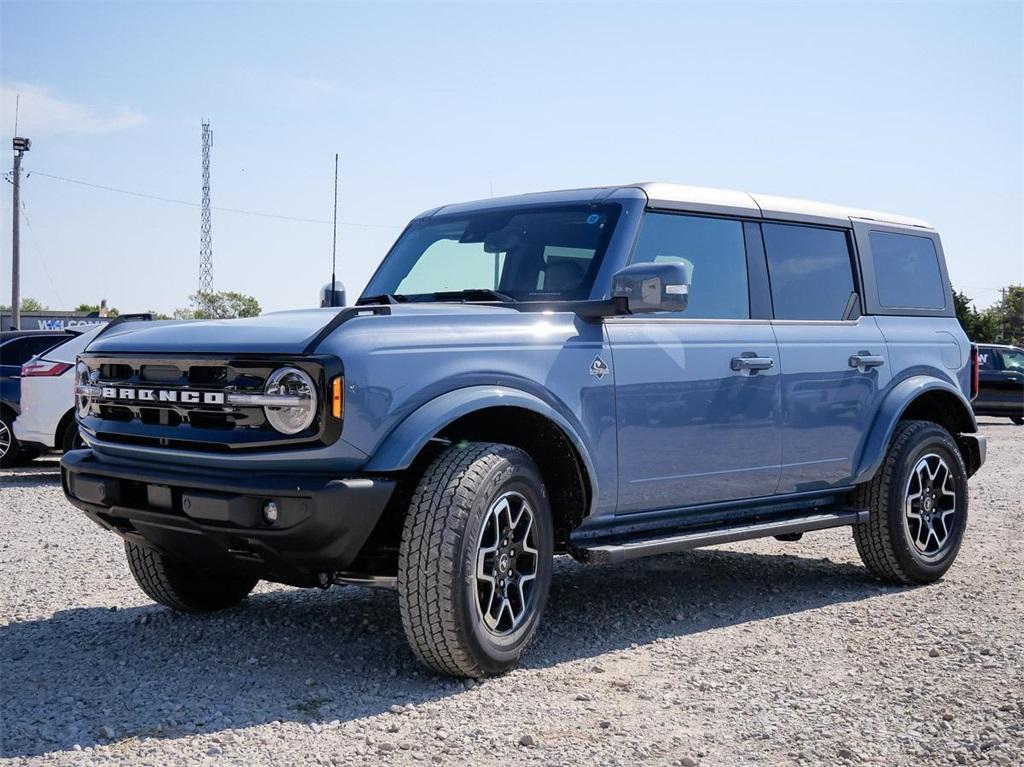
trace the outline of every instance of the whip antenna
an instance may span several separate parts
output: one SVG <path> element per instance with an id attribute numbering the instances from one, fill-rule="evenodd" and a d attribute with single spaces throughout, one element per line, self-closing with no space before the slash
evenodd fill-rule
<path id="1" fill-rule="evenodd" d="M 332 252 L 332 270 L 330 286 L 330 306 L 334 307 L 335 303 L 336 267 L 337 225 L 337 206 L 338 184 L 338 155 L 336 152 L 335 157 L 334 190 L 333 229 Z"/>

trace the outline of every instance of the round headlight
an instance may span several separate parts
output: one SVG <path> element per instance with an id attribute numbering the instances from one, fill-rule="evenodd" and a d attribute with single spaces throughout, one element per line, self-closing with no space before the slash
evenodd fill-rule
<path id="1" fill-rule="evenodd" d="M 298 400 L 298 404 L 280 407 L 267 405 L 264 409 L 268 422 L 279 432 L 290 435 L 302 432 L 312 424 L 316 417 L 317 397 L 313 379 L 304 371 L 294 367 L 277 369 L 268 379 L 265 388 L 265 394 L 286 396 Z"/>
<path id="2" fill-rule="evenodd" d="M 89 386 L 93 381 L 90 369 L 84 362 L 79 362 L 76 367 L 76 384 L 80 386 Z M 92 402 L 91 398 L 88 394 L 77 392 L 76 388 L 76 402 L 77 412 L 79 417 L 85 417 L 89 414 Z"/>

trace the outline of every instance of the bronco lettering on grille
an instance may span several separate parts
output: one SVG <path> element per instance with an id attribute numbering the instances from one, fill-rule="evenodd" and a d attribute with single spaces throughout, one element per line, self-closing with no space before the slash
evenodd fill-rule
<path id="1" fill-rule="evenodd" d="M 162 402 L 188 404 L 198 404 L 221 405 L 225 404 L 225 394 L 221 392 L 182 390 L 164 390 L 136 388 L 102 387 L 101 395 L 104 400 L 150 402 Z"/>

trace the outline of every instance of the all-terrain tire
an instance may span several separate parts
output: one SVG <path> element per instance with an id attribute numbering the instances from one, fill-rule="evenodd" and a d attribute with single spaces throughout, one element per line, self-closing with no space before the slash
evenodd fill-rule
<path id="1" fill-rule="evenodd" d="M 537 631 L 550 586 L 553 556 L 553 530 L 550 508 L 540 471 L 529 455 L 516 447 L 492 443 L 462 443 L 446 449 L 426 469 L 413 496 L 403 527 L 398 572 L 398 595 L 404 631 L 416 657 L 427 667 L 448 675 L 476 678 L 503 673 L 515 666 Z M 499 512 L 511 502 L 528 511 L 532 518 L 529 536 L 509 571 L 520 579 L 533 562 L 534 578 L 530 584 L 516 588 L 530 589 L 517 619 L 502 604 L 491 601 L 497 595 L 476 573 L 486 559 L 492 529 L 495 545 L 513 544 L 521 526 L 505 537 L 500 531 Z M 501 622 L 495 623 L 491 610 L 480 605 L 497 605 Z M 487 573 L 505 572 L 504 565 L 487 565 Z"/>
<path id="2" fill-rule="evenodd" d="M 211 612 L 231 607 L 239 603 L 252 591 L 259 579 L 247 576 L 209 574 L 193 569 L 186 564 L 168 557 L 153 549 L 126 541 L 125 550 L 130 570 L 140 588 L 154 601 L 177 611 L 194 613 Z"/>
<path id="3" fill-rule="evenodd" d="M 949 568 L 957 556 L 967 524 L 968 500 L 966 467 L 956 442 L 947 430 L 932 422 L 909 420 L 897 424 L 882 465 L 871 480 L 858 487 L 855 502 L 858 508 L 869 510 L 868 522 L 853 527 L 854 538 L 862 561 L 873 575 L 883 581 L 901 584 L 922 584 L 938 580 Z M 912 484 L 915 470 L 930 455 L 942 460 L 948 468 L 955 508 L 947 530 L 944 522 L 945 543 L 933 552 L 925 554 L 915 543 L 907 517 L 907 498 L 913 489 Z"/>

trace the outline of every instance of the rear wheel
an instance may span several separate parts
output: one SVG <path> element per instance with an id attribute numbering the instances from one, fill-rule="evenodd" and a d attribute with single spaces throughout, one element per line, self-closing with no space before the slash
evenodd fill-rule
<path id="1" fill-rule="evenodd" d="M 927 583 L 937 580 L 949 569 L 958 554 L 966 527 L 968 510 L 967 472 L 956 442 L 946 430 L 930 421 L 904 421 L 897 426 L 884 461 L 874 478 L 858 488 L 857 506 L 869 510 L 868 522 L 854 527 L 854 536 L 860 556 L 870 571 L 881 580 L 904 584 Z"/>
<path id="2" fill-rule="evenodd" d="M 519 448 L 491 443 L 468 443 L 449 448 L 430 465 L 421 479 L 406 517 L 401 544 L 398 579 L 399 600 L 405 633 L 418 659 L 433 670 L 457 676 L 478 677 L 502 673 L 514 667 L 536 633 L 549 591 L 553 556 L 553 534 L 549 503 L 540 473 L 532 459 Z"/>
<path id="3" fill-rule="evenodd" d="M 198 570 L 180 561 L 169 558 L 153 549 L 126 541 L 125 548 L 129 567 L 140 588 L 154 601 L 181 612 L 211 612 L 234 606 L 243 600 L 254 588 L 259 579 L 246 576 L 210 574 Z"/>

